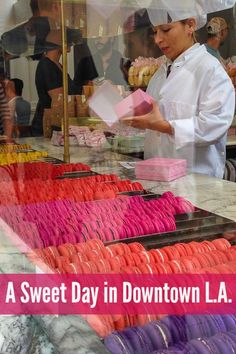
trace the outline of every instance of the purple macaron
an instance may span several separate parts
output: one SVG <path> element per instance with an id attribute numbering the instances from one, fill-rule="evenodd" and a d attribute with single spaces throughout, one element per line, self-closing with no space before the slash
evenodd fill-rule
<path id="1" fill-rule="evenodd" d="M 169 330 L 168 326 L 160 321 L 152 321 L 144 326 L 143 329 L 147 334 L 152 344 L 153 349 L 156 350 L 160 349 L 167 348 L 173 343 L 170 331 Z"/>
<path id="2" fill-rule="evenodd" d="M 113 354 L 135 354 L 134 350 L 127 339 L 123 336 L 122 336 L 121 332 L 115 331 L 110 335 L 106 337 L 105 336 L 104 343 L 105 345 L 108 350 Z"/>

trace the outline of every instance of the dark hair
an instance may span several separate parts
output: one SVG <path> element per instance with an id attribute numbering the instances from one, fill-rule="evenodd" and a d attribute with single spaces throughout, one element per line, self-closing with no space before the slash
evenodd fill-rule
<path id="1" fill-rule="evenodd" d="M 33 14 L 33 15 L 37 15 L 39 12 L 38 0 L 31 0 L 30 3 L 30 7 Z"/>
<path id="2" fill-rule="evenodd" d="M 14 83 L 15 91 L 15 92 L 17 96 L 21 96 L 22 95 L 23 87 L 24 85 L 22 80 L 17 78 L 14 78 L 9 80 L 12 81 Z"/>
<path id="3" fill-rule="evenodd" d="M 124 24 L 123 28 L 125 33 L 127 32 L 127 33 L 143 29 L 152 27 L 147 10 L 144 8 L 137 11 L 130 15 L 124 23 Z"/>
<path id="4" fill-rule="evenodd" d="M 33 15 L 37 15 L 39 13 L 40 9 L 43 10 L 52 10 L 53 3 L 56 1 L 50 0 L 30 0 L 30 5 Z"/>
<path id="5" fill-rule="evenodd" d="M 143 28 L 147 28 L 152 26 L 148 13 L 146 9 L 141 9 L 137 11 L 136 11 L 134 15 L 134 22 L 135 30 L 137 30 Z"/>

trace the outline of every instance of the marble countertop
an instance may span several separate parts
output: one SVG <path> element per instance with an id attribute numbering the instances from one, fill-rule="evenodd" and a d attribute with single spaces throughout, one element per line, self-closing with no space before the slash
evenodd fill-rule
<path id="1" fill-rule="evenodd" d="M 100 339 L 81 316 L 66 315 L 68 316 L 0 316 L 0 330 L 4 337 L 4 342 L 0 340 L 1 352 L 7 352 L 10 347 L 12 352 L 17 353 L 25 352 L 30 353 L 61 354 L 65 353 L 70 354 L 76 353 L 81 354 L 108 354 Z M 158 182 L 154 181 L 141 181 L 144 187 L 149 190 L 156 193 L 162 193 L 169 190 L 190 200 L 198 207 L 231 219 L 236 221 L 236 183 L 233 183 L 197 174 L 191 174 L 169 183 Z M 76 147 L 71 147 L 71 162 L 81 162 L 89 164 L 93 170 L 102 173 L 116 173 L 123 178 L 128 178 L 135 179 L 134 170 L 128 170 L 120 165 L 119 161 L 131 161 L 135 159 L 127 156 L 114 153 L 107 149 L 95 149 Z M 27 260 L 17 249 L 1 242 L 0 249 L 0 272 L 9 273 L 27 273 L 34 272 L 34 270 Z M 49 155 L 58 159 L 63 159 L 63 147 L 58 147 L 52 146 L 49 140 L 40 138 L 27 138 L 18 142 L 23 143 L 29 143 L 34 149 L 41 150 L 47 150 Z M 3 241 L 3 235 L 0 233 L 1 240 Z M 11 242 L 5 238 L 6 243 Z"/>
<path id="2" fill-rule="evenodd" d="M 166 191 L 171 191 L 176 194 L 184 197 L 192 202 L 195 206 L 209 211 L 236 221 L 236 183 L 230 182 L 200 174 L 191 174 L 171 182 L 140 181 L 145 188 L 156 193 L 162 193 Z M 89 164 L 93 170 L 99 173 L 116 173 L 123 178 L 135 179 L 134 170 L 128 170 L 120 165 L 119 161 L 134 161 L 135 159 L 128 156 L 112 152 L 110 149 L 98 149 L 74 146 L 70 148 L 71 162 L 81 162 Z M 30 144 L 34 149 L 47 150 L 50 156 L 63 160 L 63 147 L 53 146 L 49 139 L 41 138 L 29 138 L 20 140 L 21 143 L 26 142 Z"/>
<path id="3" fill-rule="evenodd" d="M 17 354 L 24 353 L 33 354 L 37 353 L 52 354 L 75 354 L 109 354 L 98 335 L 94 332 L 86 321 L 81 315 L 68 315 L 55 316 L 53 315 L 6 315 L 0 315 L 0 353 L 13 353 Z M 24 274 L 35 273 L 35 266 L 20 251 L 24 245 L 17 235 L 0 219 L 0 273 L 11 274 Z M 62 148 L 56 149 L 54 148 L 50 149 L 50 144 L 34 139 L 26 142 L 32 144 L 33 147 L 37 149 L 49 150 L 50 155 L 60 159 L 62 158 Z M 75 153 L 74 162 L 82 159 L 78 154 L 80 153 L 76 149 Z M 84 152 L 84 157 L 89 155 L 88 152 Z"/>

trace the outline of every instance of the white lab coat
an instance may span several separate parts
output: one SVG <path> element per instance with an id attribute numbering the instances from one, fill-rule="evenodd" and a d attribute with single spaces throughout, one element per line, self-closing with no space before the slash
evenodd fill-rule
<path id="1" fill-rule="evenodd" d="M 163 64 L 150 81 L 147 91 L 157 102 L 161 112 L 165 119 L 168 120 L 174 129 L 175 133 L 173 137 L 155 131 L 147 130 L 145 141 L 145 158 L 150 158 L 155 156 L 186 159 L 189 171 L 205 174 L 221 178 L 223 177 L 225 161 L 225 151 L 227 131 L 230 126 L 233 119 L 235 106 L 235 95 L 234 88 L 228 76 L 219 61 L 207 52 L 204 45 L 196 44 L 182 54 L 173 62 L 170 75 L 166 79 L 167 68 L 167 64 Z"/>

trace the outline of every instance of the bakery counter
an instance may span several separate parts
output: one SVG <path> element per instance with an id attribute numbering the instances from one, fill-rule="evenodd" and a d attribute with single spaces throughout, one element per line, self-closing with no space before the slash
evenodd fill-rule
<path id="1" fill-rule="evenodd" d="M 226 155 L 227 159 L 234 158 L 236 158 L 236 136 L 234 135 L 230 136 L 228 136 L 227 140 L 226 151 Z"/>
<path id="2" fill-rule="evenodd" d="M 186 176 L 171 182 L 140 181 L 145 188 L 155 193 L 161 194 L 166 191 L 171 191 L 177 195 L 181 195 L 189 200 L 196 206 L 211 212 L 236 221 L 236 183 L 226 181 L 199 174 L 190 174 Z M 94 149 L 75 146 L 70 148 L 71 158 L 71 162 L 81 162 L 89 164 L 93 170 L 99 173 L 115 173 L 124 178 L 135 179 L 134 172 L 132 169 L 126 169 L 120 165 L 119 161 L 133 161 L 136 159 L 116 153 L 108 149 Z M 41 150 L 47 150 L 49 155 L 59 159 L 63 159 L 63 147 L 52 146 L 49 139 L 39 138 L 28 138 L 24 139 L 19 139 L 21 143 L 29 143 L 33 148 Z"/>
<path id="3" fill-rule="evenodd" d="M 155 193 L 162 193 L 169 190 L 175 194 L 184 197 L 192 202 L 196 206 L 200 208 L 230 219 L 236 221 L 236 183 L 231 182 L 198 174 L 190 174 L 171 182 L 157 182 L 141 181 L 146 188 Z"/>
<path id="4" fill-rule="evenodd" d="M 99 338 L 82 317 L 70 315 L 64 316 L 43 316 L 1 316 L 1 322 L 0 327 L 5 336 L 3 352 L 7 352 L 7 348 L 12 348 L 11 352 L 17 353 L 16 344 L 21 346 L 21 352 L 34 353 L 38 352 L 49 353 L 89 353 L 104 354 L 108 353 Z M 196 174 L 191 174 L 171 182 L 167 183 L 151 181 L 141 181 L 144 187 L 155 193 L 162 193 L 169 190 L 186 198 L 192 201 L 196 206 L 232 219 L 236 222 L 236 184 L 205 176 Z M 71 162 L 81 162 L 89 164 L 93 170 L 102 173 L 115 173 L 119 175 L 123 178 L 130 178 L 134 179 L 134 171 L 125 169 L 119 162 L 122 161 L 133 161 L 134 159 L 126 156 L 114 153 L 107 149 L 98 150 L 78 147 L 71 147 Z M 7 241 L 11 240 L 5 239 L 5 243 L 1 242 L 0 253 L 0 273 L 28 273 L 33 272 L 32 266 L 22 254 L 15 247 L 10 248 Z M 29 143 L 34 149 L 41 150 L 47 150 L 50 156 L 60 159 L 63 159 L 63 148 L 52 146 L 49 140 L 38 138 L 28 138 L 20 141 L 20 143 Z M 1 228 L 6 231 L 7 226 L 2 223 Z M 5 236 L 0 234 L 2 242 Z M 14 347 L 12 343 L 16 343 Z"/>
<path id="5" fill-rule="evenodd" d="M 92 167 L 93 170 L 99 173 L 116 173 L 120 175 L 124 172 L 124 178 L 128 172 L 124 169 L 123 169 L 119 163 L 119 161 L 133 161 L 138 159 L 130 156 L 124 155 L 111 151 L 109 144 L 103 148 L 94 148 L 75 146 L 70 146 L 70 162 L 73 163 L 79 162 L 87 164 Z M 49 156 L 59 159 L 59 160 L 63 160 L 63 156 L 64 150 L 62 146 L 53 146 L 49 139 L 38 137 L 30 138 L 19 139 L 18 142 L 22 144 L 26 143 L 32 146 L 33 149 L 47 151 Z"/>

